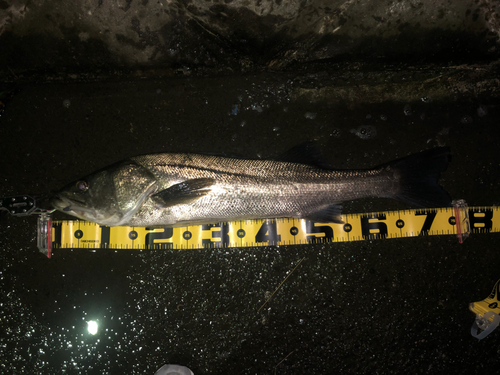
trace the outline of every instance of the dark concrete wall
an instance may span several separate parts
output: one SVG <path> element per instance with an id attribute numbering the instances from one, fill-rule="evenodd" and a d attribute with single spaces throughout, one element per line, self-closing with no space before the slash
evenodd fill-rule
<path id="1" fill-rule="evenodd" d="M 338 62 L 357 60 L 370 61 L 405 61 L 410 62 L 491 60 L 499 57 L 500 3 L 492 0 L 410 0 L 406 1 L 354 0 L 273 1 L 137 0 L 100 0 L 82 1 L 74 0 L 10 1 L 0 0 L 0 74 L 4 77 L 15 75 L 69 72 L 77 74 L 84 72 L 112 71 L 116 69 L 158 69 L 164 74 L 178 71 L 189 74 L 194 71 L 213 72 L 239 72 L 265 68 L 282 69 L 301 63 L 329 59 Z"/>

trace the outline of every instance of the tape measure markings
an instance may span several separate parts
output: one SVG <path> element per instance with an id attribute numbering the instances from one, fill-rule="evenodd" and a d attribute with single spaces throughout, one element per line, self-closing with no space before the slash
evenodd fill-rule
<path id="1" fill-rule="evenodd" d="M 278 245 L 292 245 L 331 242 L 343 242 L 436 235 L 457 235 L 458 228 L 467 226 L 467 230 L 476 233 L 500 232 L 500 207 L 484 207 L 419 209 L 343 215 L 344 223 L 318 223 L 302 219 L 286 218 L 267 220 L 246 220 L 216 224 L 198 225 L 172 228 L 164 227 L 157 228 L 139 227 L 109 227 L 83 221 L 52 221 L 52 239 L 54 248 L 93 248 L 130 249 L 176 249 L 218 247 L 248 247 Z"/>

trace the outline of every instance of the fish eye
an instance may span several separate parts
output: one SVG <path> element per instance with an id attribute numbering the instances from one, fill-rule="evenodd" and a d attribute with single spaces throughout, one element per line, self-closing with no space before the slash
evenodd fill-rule
<path id="1" fill-rule="evenodd" d="M 77 189 L 82 192 L 84 192 L 88 190 L 88 185 L 86 181 L 78 181 L 76 184 Z"/>

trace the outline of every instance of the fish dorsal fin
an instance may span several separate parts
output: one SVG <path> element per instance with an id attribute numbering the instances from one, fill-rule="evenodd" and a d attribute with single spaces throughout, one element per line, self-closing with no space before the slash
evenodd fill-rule
<path id="1" fill-rule="evenodd" d="M 330 169 L 330 165 L 328 164 L 326 160 L 321 154 L 315 143 L 308 141 L 300 144 L 292 148 L 280 156 L 275 160 L 281 161 L 309 165 L 325 169 Z"/>
<path id="2" fill-rule="evenodd" d="M 188 204 L 206 195 L 211 191 L 211 187 L 215 182 L 215 180 L 210 178 L 201 178 L 195 179 L 187 180 L 169 187 L 151 196 L 154 202 L 161 207 L 167 207 L 182 204 Z"/>

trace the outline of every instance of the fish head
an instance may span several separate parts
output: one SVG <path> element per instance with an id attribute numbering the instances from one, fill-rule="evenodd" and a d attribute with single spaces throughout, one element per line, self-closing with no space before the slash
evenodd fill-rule
<path id="1" fill-rule="evenodd" d="M 125 225 L 141 207 L 146 199 L 156 191 L 156 178 L 149 170 L 131 161 L 125 161 L 96 172 L 74 182 L 61 189 L 52 200 L 52 205 L 56 209 L 81 219 L 112 226 Z"/>

